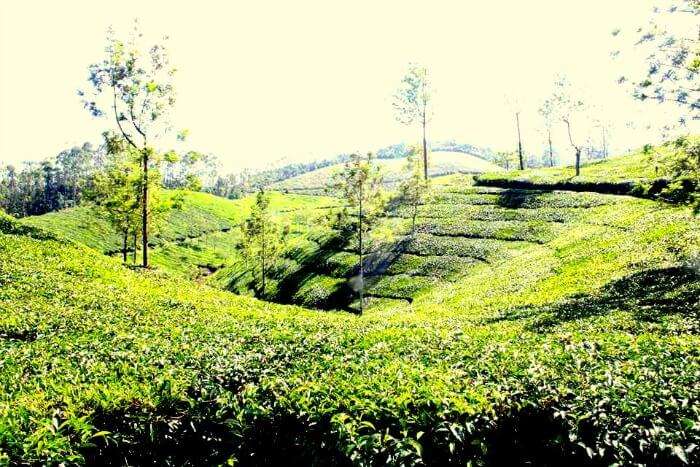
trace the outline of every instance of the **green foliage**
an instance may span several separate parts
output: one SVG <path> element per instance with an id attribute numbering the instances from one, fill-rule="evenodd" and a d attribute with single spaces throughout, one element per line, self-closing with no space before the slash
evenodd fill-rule
<path id="1" fill-rule="evenodd" d="M 240 225 L 250 211 L 254 198 L 249 197 L 238 200 L 229 200 L 204 193 L 181 191 L 161 190 L 159 202 L 153 204 L 175 205 L 178 209 L 169 209 L 163 212 L 149 241 L 154 247 L 151 253 L 152 266 L 170 273 L 192 277 L 206 275 L 221 267 L 243 260 L 236 246 L 240 241 Z M 23 218 L 20 222 L 25 225 L 39 228 L 90 247 L 104 253 L 113 254 L 121 251 L 122 240 L 101 212 L 95 213 L 88 205 L 39 216 Z M 326 211 L 325 207 L 337 203 L 329 198 L 279 194 L 272 192 L 270 196 L 271 208 L 280 219 L 276 221 L 284 224 L 293 223 L 303 229 L 306 219 L 312 221 L 316 212 L 322 213 Z M 299 215 L 305 220 L 297 219 Z"/>
<path id="2" fill-rule="evenodd" d="M 138 164 L 138 158 L 134 158 L 130 155 L 126 155 L 128 151 L 121 151 L 111 154 L 112 158 L 108 167 L 103 171 L 96 173 L 94 180 L 94 187 L 90 193 L 89 199 L 93 202 L 96 209 L 96 215 L 104 217 L 122 239 L 122 248 L 123 260 L 126 261 L 128 241 L 132 236 L 136 240 L 141 225 L 140 198 L 142 191 L 141 184 L 143 180 Z M 154 192 L 150 191 L 150 196 L 154 196 Z"/>
<path id="3" fill-rule="evenodd" d="M 459 173 L 479 173 L 500 171 L 499 165 L 470 154 L 458 152 L 433 150 L 430 154 L 429 167 L 429 178 L 438 177 L 443 175 Z M 342 169 L 342 164 L 334 164 L 272 184 L 272 189 L 294 193 L 323 194 L 325 189 L 332 184 L 333 174 Z M 385 185 L 392 187 L 404 180 L 411 173 L 406 171 L 407 157 L 392 159 L 377 159 L 373 162 L 382 168 L 383 176 Z"/>
<path id="4" fill-rule="evenodd" d="M 334 296 L 338 295 L 347 286 L 346 281 L 342 278 L 338 278 L 320 275 L 315 275 L 310 278 L 301 284 L 294 297 L 295 302 L 303 306 L 311 308 L 318 308 L 325 307 L 334 300 Z"/>
<path id="5" fill-rule="evenodd" d="M 61 152 L 55 156 L 39 162 L 25 162 L 21 168 L 0 164 L 0 207 L 15 216 L 37 215 L 77 205 L 83 200 L 92 187 L 92 176 L 102 169 L 103 148 L 93 148 L 90 142 Z"/>
<path id="6" fill-rule="evenodd" d="M 423 202 L 429 187 L 429 181 L 424 179 L 422 175 L 421 164 L 416 160 L 417 156 L 417 149 L 413 148 L 408 156 L 406 169 L 410 176 L 399 185 L 396 197 L 392 200 L 392 204 L 398 204 L 406 206 L 410 211 L 412 215 L 411 233 L 415 232 L 416 219 L 419 207 Z"/>
<path id="7" fill-rule="evenodd" d="M 695 311 L 698 277 L 689 266 L 700 239 L 697 222 L 688 209 L 622 197 L 615 202 L 557 209 L 576 212 L 550 232 L 546 244 L 497 240 L 476 243 L 492 263 L 469 262 L 469 273 L 433 284 L 407 275 L 433 262 L 433 257 L 404 256 L 405 271 L 376 280 L 379 292 L 411 295 L 412 303 L 386 302 L 361 316 L 318 312 L 257 301 L 147 270 L 129 270 L 87 248 L 26 233 L 24 224 L 7 217 L 0 220 L 0 309 L 13 311 L 0 315 L 0 460 L 12 463 L 118 463 L 223 464 L 227 461 L 311 464 L 349 464 L 462 465 L 470 461 L 489 465 L 582 463 L 670 465 L 697 464 L 700 438 L 697 374 L 700 370 L 698 320 Z M 320 276 L 305 283 L 302 299 L 327 296 L 341 281 Z M 526 208 L 474 207 L 537 213 L 547 207 Z M 553 194 L 550 203 L 567 205 L 566 194 Z M 311 249 L 301 246 L 299 253 L 314 255 Z M 460 190 L 458 185 L 441 185 L 443 189 Z M 320 232 L 305 237 L 321 240 Z"/>
<path id="8" fill-rule="evenodd" d="M 363 256 L 365 252 L 363 241 L 367 242 L 367 236 L 378 220 L 384 213 L 386 206 L 386 201 L 382 186 L 383 179 L 380 167 L 374 164 L 372 154 L 368 153 L 366 159 L 358 154 L 353 154 L 342 170 L 336 173 L 333 178 L 333 188 L 347 204 L 347 208 L 341 209 L 339 219 L 336 225 L 342 231 L 353 231 L 358 241 L 358 256 L 359 284 L 355 287 L 360 293 L 360 313 L 362 313 L 364 283 L 363 279 L 364 265 Z"/>
<path id="9" fill-rule="evenodd" d="M 410 64 L 407 72 L 401 81 L 401 85 L 394 97 L 393 103 L 397 120 L 405 124 L 420 123 L 424 124 L 430 115 L 429 104 L 430 104 L 432 91 L 429 82 L 427 69 L 416 64 Z"/>
<path id="10" fill-rule="evenodd" d="M 266 281 L 269 267 L 277 258 L 289 233 L 289 227 L 281 228 L 271 219 L 269 195 L 261 188 L 256 197 L 249 216 L 241 225 L 241 240 L 240 247 L 246 260 L 253 263 L 252 271 L 258 270 L 260 275 L 260 296 L 266 297 Z"/>
<path id="11" fill-rule="evenodd" d="M 158 210 L 148 206 L 151 197 L 148 192 L 154 180 L 160 181 L 159 177 L 149 176 L 149 170 L 159 162 L 152 142 L 170 130 L 169 114 L 175 103 L 173 79 L 175 68 L 170 65 L 167 50 L 163 44 L 155 44 L 145 52 L 138 43 L 142 35 L 136 20 L 129 40 L 117 39 L 110 27 L 107 39 L 106 56 L 101 62 L 90 65 L 88 79 L 93 93 L 88 97 L 84 91 L 79 91 L 86 109 L 94 116 L 99 117 L 107 111 L 113 111 L 113 117 L 120 134 L 106 136 L 108 151 L 113 154 L 123 152 L 128 148 L 138 155 L 141 172 L 141 212 L 143 267 L 149 267 L 148 254 L 149 246 L 150 212 Z"/>

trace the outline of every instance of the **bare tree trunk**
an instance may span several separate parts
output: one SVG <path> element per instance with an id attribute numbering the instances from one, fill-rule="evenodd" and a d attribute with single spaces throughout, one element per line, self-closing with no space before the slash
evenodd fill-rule
<path id="1" fill-rule="evenodd" d="M 423 139 L 423 151 L 424 173 L 424 179 L 428 181 L 428 163 L 427 150 L 426 127 L 426 119 L 425 110 L 424 110 L 422 123 Z"/>
<path id="2" fill-rule="evenodd" d="M 519 118 L 519 112 L 516 112 L 516 121 L 518 137 L 518 146 L 519 160 L 520 170 L 524 170 L 525 166 L 524 162 L 522 146 L 520 127 Z"/>
<path id="3" fill-rule="evenodd" d="M 123 258 L 123 262 L 126 263 L 127 261 L 127 246 L 128 234 L 128 230 L 123 231 L 123 246 L 122 250 Z"/>
<path id="4" fill-rule="evenodd" d="M 363 186 L 360 182 L 359 191 L 359 233 L 359 288 L 359 300 L 360 304 L 359 306 L 359 310 L 360 316 L 363 312 L 364 300 L 364 284 L 363 261 L 363 213 L 362 209 L 363 193 Z"/>
<path id="5" fill-rule="evenodd" d="M 136 263 L 137 253 L 137 239 L 138 241 L 137 235 L 137 231 L 135 228 L 133 235 L 133 245 L 132 262 L 135 266 Z"/>
<path id="6" fill-rule="evenodd" d="M 265 298 L 266 280 L 266 251 L 265 226 L 263 221 L 261 232 L 261 276 L 262 287 L 261 298 Z"/>
<path id="7" fill-rule="evenodd" d="M 581 148 L 575 144 L 572 136 L 570 120 L 566 119 L 562 121 L 564 121 L 567 127 L 567 130 L 571 146 L 575 149 L 575 176 L 580 176 L 580 166 L 581 152 Z"/>
<path id="8" fill-rule="evenodd" d="M 415 232 L 416 218 L 417 216 L 418 204 L 414 204 L 413 208 L 412 221 L 412 226 L 411 233 L 414 234 Z"/>
<path id="9" fill-rule="evenodd" d="M 581 152 L 580 148 L 576 147 L 576 151 L 575 172 L 575 176 L 579 177 L 580 173 L 580 166 Z"/>
<path id="10" fill-rule="evenodd" d="M 148 265 L 148 158 L 148 153 L 146 147 L 143 150 L 143 178 L 142 197 L 143 195 L 142 204 L 142 234 L 143 262 L 142 266 L 147 269 Z"/>
<path id="11" fill-rule="evenodd" d="M 553 149 L 552 145 L 551 134 L 551 129 L 548 129 L 548 135 L 549 149 L 550 163 L 550 167 L 554 167 Z"/>
<path id="12" fill-rule="evenodd" d="M 606 134 L 605 127 L 602 127 L 602 131 L 603 147 L 603 154 L 604 158 L 607 158 L 608 156 L 607 144 L 606 139 Z"/>

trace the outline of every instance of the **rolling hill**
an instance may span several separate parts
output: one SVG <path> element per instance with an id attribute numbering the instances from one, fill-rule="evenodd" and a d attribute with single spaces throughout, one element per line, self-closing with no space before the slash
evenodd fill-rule
<path id="1" fill-rule="evenodd" d="M 240 238 L 239 224 L 248 215 L 253 197 L 248 197 L 238 200 L 230 200 L 205 193 L 182 191 L 165 191 L 164 196 L 169 197 L 177 195 L 182 197 L 181 208 L 169 211 L 154 227 L 151 239 L 153 250 L 151 257 L 153 266 L 164 271 L 183 275 L 187 277 L 195 277 L 208 274 L 226 264 L 240 259 L 236 246 Z M 121 240 L 109 224 L 87 205 L 38 216 L 24 218 L 19 221 L 25 225 L 40 228 L 64 238 L 90 247 L 108 255 L 117 255 L 121 250 Z M 312 218 L 316 215 L 323 214 L 328 207 L 336 205 L 337 201 L 327 197 L 313 197 L 302 195 L 284 195 L 271 192 L 271 208 L 277 221 L 294 225 L 304 225 L 297 218 Z M 292 229 L 292 237 L 298 234 L 297 229 Z"/>
<path id="2" fill-rule="evenodd" d="M 245 270 L 234 257 L 204 281 L 191 281 L 175 264 L 189 261 L 168 253 L 161 272 L 124 268 L 117 259 L 99 253 L 111 247 L 82 220 L 62 228 L 61 214 L 77 220 L 79 211 L 65 211 L 43 219 L 16 220 L 0 214 L 0 311 L 0 351 L 0 463 L 174 464 L 313 465 L 563 465 L 693 465 L 700 462 L 700 352 L 700 224 L 689 208 L 640 198 L 598 193 L 474 186 L 467 175 L 435 177 L 432 192 L 419 213 L 419 230 L 411 235 L 405 210 L 398 206 L 381 222 L 394 236 L 377 238 L 368 261 L 368 292 L 375 302 L 364 315 L 319 312 L 313 308 L 354 308 L 347 286 L 354 272 L 356 247 L 353 238 L 338 238 L 320 222 L 334 199 L 276 193 L 273 203 L 277 215 L 293 224 L 296 234 L 276 268 L 270 299 L 300 303 L 303 307 L 261 301 L 222 290 L 245 290 Z M 221 226 L 234 227 L 249 200 L 234 203 L 198 195 L 188 197 L 186 212 L 213 216 L 199 225 L 202 252 L 221 250 Z M 167 222 L 154 253 L 180 244 L 185 223 Z M 88 238 L 98 250 L 79 244 Z"/>
<path id="3" fill-rule="evenodd" d="M 472 173 L 497 172 L 503 170 L 497 165 L 473 155 L 461 152 L 445 151 L 431 151 L 429 155 L 429 176 L 433 177 L 456 173 Z M 319 194 L 327 187 L 333 174 L 341 168 L 343 164 L 338 164 L 319 169 L 275 183 L 271 187 L 280 191 L 299 192 L 305 192 Z M 405 168 L 407 162 L 405 158 L 397 159 L 377 159 L 376 163 L 383 168 L 385 182 L 392 184 L 406 177 Z"/>

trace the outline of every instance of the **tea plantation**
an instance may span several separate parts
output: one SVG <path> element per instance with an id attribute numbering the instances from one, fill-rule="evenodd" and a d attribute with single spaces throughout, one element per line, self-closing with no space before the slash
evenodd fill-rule
<path id="1" fill-rule="evenodd" d="M 226 227 L 233 233 L 245 209 L 212 208 L 213 198 L 200 205 L 202 216 L 211 216 L 199 229 L 198 251 L 225 264 L 203 283 L 185 279 L 194 275 L 184 252 L 189 247 L 174 218 L 163 226 L 154 255 L 155 270 L 126 269 L 117 259 L 100 254 L 113 248 L 110 238 L 67 227 L 62 232 L 40 217 L 20 222 L 5 216 L 0 219 L 0 465 L 9 464 L 203 465 L 523 465 L 690 465 L 700 463 L 700 224 L 689 208 L 628 196 L 472 186 L 467 176 L 436 178 L 433 191 L 419 212 L 417 233 L 410 234 L 410 215 L 403 207 L 392 210 L 379 228 L 393 233 L 372 243 L 369 265 L 368 294 L 376 304 L 362 315 L 314 310 L 308 308 L 354 309 L 350 284 L 356 268 L 355 240 L 336 235 L 319 221 L 337 200 L 275 194 L 276 215 L 289 221 L 296 232 L 275 269 L 269 299 L 300 304 L 304 307 L 262 301 L 224 291 L 246 289 L 246 270 L 226 246 Z"/>
<path id="2" fill-rule="evenodd" d="M 164 191 L 164 198 L 180 197 L 177 208 L 167 211 L 154 226 L 150 242 L 152 249 L 151 260 L 155 268 L 187 277 L 197 277 L 217 270 L 227 264 L 242 260 L 236 246 L 240 239 L 240 224 L 250 211 L 252 196 L 233 201 L 204 193 L 187 191 Z M 62 211 L 21 219 L 24 225 L 41 228 L 56 235 L 93 248 L 106 254 L 120 256 L 122 246 L 120 237 L 102 216 L 89 206 L 80 206 Z M 339 205 L 337 200 L 322 196 L 284 195 L 272 192 L 270 201 L 275 220 L 293 228 L 291 232 L 295 236 L 309 222 L 326 212 L 327 208 Z M 129 257 L 135 252 L 129 243 Z M 139 259 L 140 250 L 135 253 Z"/>
<path id="3" fill-rule="evenodd" d="M 557 167 L 484 174 L 477 177 L 477 181 L 480 185 L 532 189 L 561 189 L 579 191 L 593 191 L 605 193 L 624 194 L 679 203 L 690 203 L 694 201 L 700 206 L 700 181 L 698 177 L 698 161 L 700 157 L 700 137 L 692 135 L 656 146 L 647 145 L 632 153 L 602 160 L 588 162 L 583 164 L 581 174 L 576 176 L 572 167 Z"/>

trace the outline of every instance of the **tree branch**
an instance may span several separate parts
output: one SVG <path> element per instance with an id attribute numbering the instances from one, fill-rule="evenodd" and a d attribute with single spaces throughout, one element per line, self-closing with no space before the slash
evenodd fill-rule
<path id="1" fill-rule="evenodd" d="M 125 131 L 122 126 L 117 110 L 116 87 L 114 78 L 114 74 L 112 74 L 112 78 L 113 100 L 113 108 L 116 121 L 119 129 L 124 137 L 130 145 L 136 149 L 138 148 L 129 135 Z"/>
<path id="2" fill-rule="evenodd" d="M 570 142 L 573 148 L 577 151 L 579 151 L 579 150 L 578 146 L 574 143 L 571 131 L 571 127 L 570 122 L 568 118 L 561 119 L 566 123 L 568 135 Z"/>

